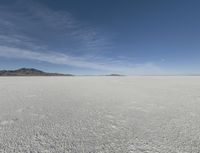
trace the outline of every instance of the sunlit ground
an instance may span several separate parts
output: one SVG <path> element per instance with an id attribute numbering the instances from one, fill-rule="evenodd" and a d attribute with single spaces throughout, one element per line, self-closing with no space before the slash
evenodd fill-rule
<path id="1" fill-rule="evenodd" d="M 200 148 L 200 77 L 160 77 L 157 76 L 153 77 L 0 77 L 0 152 L 12 153 L 43 152 L 62 153 L 60 152 L 73 153 L 157 153 L 198 153 Z"/>

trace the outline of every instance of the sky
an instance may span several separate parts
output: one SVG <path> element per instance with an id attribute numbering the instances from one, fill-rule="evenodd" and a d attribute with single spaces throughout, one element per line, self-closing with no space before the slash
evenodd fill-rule
<path id="1" fill-rule="evenodd" d="M 156 0 L 59 0 L 0 0 L 0 69 L 15 69 L 23 67 L 29 67 L 51 72 L 70 73 L 77 74 L 92 75 L 116 73 L 128 75 L 175 75 L 200 74 L 200 8 L 200 1 L 196 0 L 165 0 L 167 1 Z"/>

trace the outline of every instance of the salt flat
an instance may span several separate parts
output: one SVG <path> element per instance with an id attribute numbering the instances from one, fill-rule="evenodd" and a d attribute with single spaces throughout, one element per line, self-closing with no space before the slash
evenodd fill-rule
<path id="1" fill-rule="evenodd" d="M 152 77 L 0 77 L 0 152 L 12 153 L 14 152 L 19 153 L 49 153 L 124 153 L 198 153 L 200 149 L 200 77 L 190 76 L 156 76 Z"/>

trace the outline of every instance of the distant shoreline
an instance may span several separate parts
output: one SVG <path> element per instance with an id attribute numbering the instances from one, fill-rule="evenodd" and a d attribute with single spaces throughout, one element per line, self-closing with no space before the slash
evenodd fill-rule
<path id="1" fill-rule="evenodd" d="M 167 76 L 171 77 L 176 76 L 200 76 L 200 74 L 184 74 L 168 75 L 150 75 L 127 75 L 111 73 L 112 74 L 98 75 L 79 75 L 69 74 L 57 73 L 45 72 L 37 69 L 31 68 L 19 68 L 21 69 L 13 70 L 0 70 L 0 77 L 33 77 L 50 76 L 60 76 L 58 77 L 65 76 L 95 76 L 100 76 L 105 77 L 103 76 L 112 77 L 143 77 L 156 77 Z"/>

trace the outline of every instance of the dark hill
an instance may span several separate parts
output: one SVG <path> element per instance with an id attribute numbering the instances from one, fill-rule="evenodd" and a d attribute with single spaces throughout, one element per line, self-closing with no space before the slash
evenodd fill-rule
<path id="1" fill-rule="evenodd" d="M 32 68 L 20 68 L 22 69 L 12 70 L 0 70 L 0 76 L 74 76 L 70 74 L 51 73 L 45 72 L 43 72 L 43 71 Z"/>
<path id="2" fill-rule="evenodd" d="M 118 74 L 111 74 L 109 75 L 106 76 L 124 76 L 126 75 Z"/>

